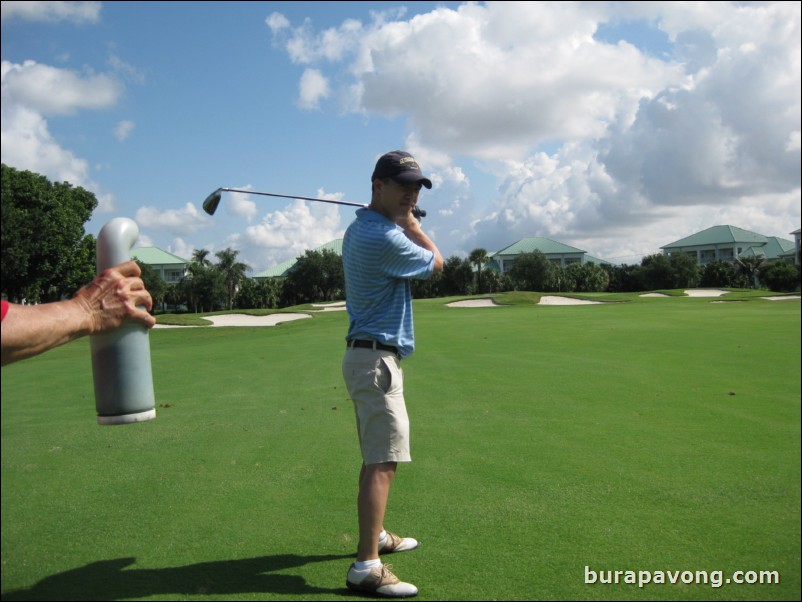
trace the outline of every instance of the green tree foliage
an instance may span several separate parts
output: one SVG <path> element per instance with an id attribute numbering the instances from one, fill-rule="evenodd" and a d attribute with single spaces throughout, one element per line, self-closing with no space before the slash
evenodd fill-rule
<path id="1" fill-rule="evenodd" d="M 792 292 L 800 289 L 800 268 L 789 261 L 775 261 L 768 265 L 764 270 L 761 277 L 762 282 L 771 290 L 781 292 Z"/>
<path id="2" fill-rule="evenodd" d="M 701 273 L 700 267 L 695 257 L 687 253 L 673 253 L 669 258 L 669 264 L 673 274 L 673 288 L 694 288 L 698 286 L 700 281 Z"/>
<path id="3" fill-rule="evenodd" d="M 619 266 L 607 265 L 605 264 L 601 266 L 608 276 L 608 285 L 607 290 L 610 292 L 634 292 L 644 290 L 641 275 L 642 270 L 640 266 L 625 264 Z"/>
<path id="4" fill-rule="evenodd" d="M 239 309 L 270 309 L 278 307 L 281 293 L 281 286 L 278 280 L 272 278 L 259 281 L 250 278 L 246 278 L 242 282 L 235 300 L 235 307 Z"/>
<path id="5" fill-rule="evenodd" d="M 95 272 L 94 252 L 89 253 L 95 243 L 92 237 L 85 237 L 84 227 L 98 203 L 92 192 L 66 183 L 52 183 L 44 176 L 27 171 L 20 171 L 3 164 L 0 185 L 2 220 L 2 293 L 12 301 L 42 302 L 55 300 L 72 294 L 91 279 Z"/>
<path id="6" fill-rule="evenodd" d="M 204 248 L 200 248 L 193 251 L 191 260 L 196 263 L 202 266 L 212 266 L 211 262 L 208 258 L 210 251 Z"/>
<path id="7" fill-rule="evenodd" d="M 194 313 L 224 309 L 233 309 L 240 289 L 248 279 L 245 274 L 249 266 L 237 260 L 238 251 L 228 248 L 215 254 L 218 260 L 218 264 L 212 264 L 208 257 L 210 253 L 207 249 L 198 249 L 192 252 L 192 260 L 183 279 L 175 286 L 165 291 L 165 299 L 170 303 L 177 305 L 186 304 L 187 308 Z"/>
<path id="8" fill-rule="evenodd" d="M 451 256 L 445 260 L 439 291 L 440 296 L 465 295 L 471 294 L 473 289 L 473 273 L 470 261 L 456 256 Z"/>
<path id="9" fill-rule="evenodd" d="M 590 292 L 602 292 L 607 290 L 609 286 L 609 276 L 606 270 L 604 270 L 601 266 L 591 263 L 585 264 L 585 282 Z"/>
<path id="10" fill-rule="evenodd" d="M 650 290 L 669 289 L 674 288 L 675 281 L 674 272 L 668 257 L 666 255 L 658 253 L 644 257 L 641 263 L 641 277 L 643 288 L 642 290 Z"/>
<path id="11" fill-rule="evenodd" d="M 486 249 L 482 248 L 475 248 L 469 255 L 469 261 L 477 270 L 477 281 L 475 290 L 479 293 L 487 292 L 483 286 L 482 275 L 483 277 L 483 269 L 489 258 Z"/>
<path id="12" fill-rule="evenodd" d="M 213 266 L 202 264 L 194 261 L 189 265 L 187 273 L 177 286 L 178 296 L 194 314 L 206 311 L 213 311 L 219 308 L 226 307 L 228 296 L 223 274 Z"/>
<path id="13" fill-rule="evenodd" d="M 174 309 L 178 309 L 183 305 L 185 305 L 186 301 L 182 295 L 181 283 L 180 282 L 176 284 L 167 284 L 164 299 L 165 304 L 172 306 Z"/>
<path id="14" fill-rule="evenodd" d="M 509 278 L 506 274 L 503 275 L 496 270 L 492 269 L 484 271 L 482 276 L 483 288 L 477 292 L 486 293 L 495 293 L 512 290 L 513 286 Z"/>
<path id="15" fill-rule="evenodd" d="M 535 291 L 552 291 L 557 285 L 556 272 L 557 268 L 546 256 L 543 252 L 536 250 L 528 253 L 521 253 L 514 261 L 509 273 L 511 279 L 518 290 Z"/>
<path id="16" fill-rule="evenodd" d="M 741 281 L 740 285 L 746 288 L 756 288 L 759 282 L 761 272 L 768 264 L 764 257 L 754 255 L 747 257 L 740 257 L 736 259 L 738 273 L 741 277 Z"/>
<path id="17" fill-rule="evenodd" d="M 167 284 L 156 270 L 151 266 L 138 260 L 135 260 L 141 270 L 141 278 L 146 288 L 152 297 L 154 310 L 160 306 L 163 308 L 169 288 Z"/>
<path id="18" fill-rule="evenodd" d="M 227 293 L 228 303 L 228 309 L 233 309 L 234 303 L 238 288 L 241 282 L 246 279 L 246 272 L 251 268 L 247 264 L 237 261 L 236 259 L 239 252 L 228 248 L 217 253 L 218 262 L 215 267 L 222 274 Z"/>
<path id="19" fill-rule="evenodd" d="M 96 256 L 97 242 L 94 236 L 90 235 L 85 235 L 75 250 L 75 254 L 73 260 L 72 269 L 64 275 L 64 290 L 68 291 L 64 296 L 69 296 L 69 291 L 76 291 L 83 286 L 90 282 L 96 275 Z"/>
<path id="20" fill-rule="evenodd" d="M 344 297 L 344 274 L 341 257 L 332 250 L 325 249 L 321 251 L 308 251 L 296 261 L 283 283 L 281 298 L 281 304 L 284 306 L 321 301 L 332 301 Z"/>
<path id="21" fill-rule="evenodd" d="M 410 281 L 411 294 L 415 299 L 434 298 L 441 296 L 440 292 L 443 288 L 443 281 L 444 271 L 433 274 L 429 279 L 414 279 Z"/>
<path id="22" fill-rule="evenodd" d="M 570 264 L 564 268 L 558 267 L 555 271 L 553 286 L 552 288 L 557 292 L 570 292 L 576 290 L 581 264 L 575 263 L 577 264 Z"/>
<path id="23" fill-rule="evenodd" d="M 560 289 L 567 292 L 571 291 L 580 292 L 600 292 L 606 290 L 609 282 L 609 276 L 605 270 L 593 263 L 580 264 L 580 263 L 569 264 L 565 269 L 557 269 L 558 273 L 562 271 L 565 281 Z"/>
<path id="24" fill-rule="evenodd" d="M 734 266 L 731 262 L 721 260 L 717 260 L 708 263 L 704 266 L 699 284 L 703 287 L 732 287 L 736 286 L 736 274 Z"/>

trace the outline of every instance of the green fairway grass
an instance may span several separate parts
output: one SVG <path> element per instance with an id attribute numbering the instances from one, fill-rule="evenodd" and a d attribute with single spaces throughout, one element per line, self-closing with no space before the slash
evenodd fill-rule
<path id="1" fill-rule="evenodd" d="M 388 506 L 387 529 L 420 539 L 420 549 L 383 558 L 401 578 L 419 586 L 419 600 L 791 600 L 800 598 L 800 301 L 767 301 L 743 291 L 727 299 L 585 295 L 600 305 L 537 306 L 538 294 L 496 295 L 500 308 L 447 308 L 445 299 L 415 300 L 416 353 L 402 364 L 412 431 L 412 464 L 400 465 Z M 2 369 L 2 600 L 307 600 L 358 599 L 343 586 L 356 549 L 356 485 L 360 462 L 352 406 L 340 373 L 347 322 L 346 312 L 318 312 L 312 318 L 263 328 L 209 327 L 152 330 L 150 336 L 157 418 L 123 427 L 96 424 L 89 343 L 85 339 Z M 724 579 L 774 570 L 779 584 L 684 584 L 682 578 L 701 572 Z M 678 584 L 628 584 L 626 571 L 677 571 Z M 619 570 L 619 584 L 599 583 Z"/>

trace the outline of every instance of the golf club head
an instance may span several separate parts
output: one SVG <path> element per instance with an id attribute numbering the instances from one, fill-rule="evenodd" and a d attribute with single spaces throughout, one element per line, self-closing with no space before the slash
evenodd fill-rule
<path id="1" fill-rule="evenodd" d="M 205 212 L 210 215 L 214 214 L 218 206 L 221 199 L 222 193 L 222 188 L 219 188 L 209 195 L 204 201 L 202 206 Z"/>

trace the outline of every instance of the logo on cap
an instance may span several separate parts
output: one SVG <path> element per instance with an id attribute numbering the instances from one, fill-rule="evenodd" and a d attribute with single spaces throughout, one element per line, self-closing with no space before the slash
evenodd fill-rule
<path id="1" fill-rule="evenodd" d="M 383 155 L 378 161 L 374 170 L 371 180 L 390 178 L 399 183 L 404 184 L 420 183 L 427 188 L 432 189 L 432 182 L 422 174 L 419 166 L 414 157 L 408 153 L 403 151 L 393 151 Z"/>

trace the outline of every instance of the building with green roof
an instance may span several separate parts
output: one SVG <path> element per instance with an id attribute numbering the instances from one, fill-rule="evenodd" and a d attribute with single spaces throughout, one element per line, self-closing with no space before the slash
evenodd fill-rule
<path id="1" fill-rule="evenodd" d="M 185 275 L 190 262 L 173 254 L 156 247 L 140 247 L 130 250 L 130 257 L 139 261 L 153 268 L 162 278 L 167 284 L 177 284 Z"/>
<path id="2" fill-rule="evenodd" d="M 289 272 L 295 265 L 300 257 L 296 257 L 265 270 L 253 276 L 254 280 L 264 280 L 272 278 L 281 278 L 286 277 Z M 342 239 L 335 239 L 312 250 L 315 252 L 332 251 L 342 257 Z"/>
<path id="3" fill-rule="evenodd" d="M 769 237 L 729 225 L 722 225 L 709 228 L 664 246 L 660 247 L 665 255 L 669 256 L 675 253 L 685 253 L 694 257 L 701 266 L 716 261 L 734 262 L 738 257 L 746 257 L 757 256 L 764 258 L 768 261 L 773 261 L 786 257 L 788 253 L 793 253 L 795 249 L 795 243 L 789 240 L 773 237 Z"/>
<path id="4" fill-rule="evenodd" d="M 787 259 L 793 261 L 796 265 L 800 265 L 800 239 L 802 230 L 798 229 L 791 233 L 794 237 L 794 249 L 790 251 L 787 251 L 781 255 L 781 258 Z"/>
<path id="5" fill-rule="evenodd" d="M 792 259 L 799 262 L 800 230 L 793 232 L 795 242 L 776 237 L 768 237 L 732 226 L 715 226 L 660 248 L 668 255 L 674 252 L 685 252 L 694 255 L 700 264 L 718 260 L 734 261 L 737 256 L 758 255 L 770 261 L 780 259 Z M 576 263 L 582 264 L 611 265 L 611 262 L 592 256 L 584 250 L 546 238 L 532 237 L 522 239 L 494 253 L 488 254 L 487 267 L 503 273 L 509 270 L 516 257 L 521 254 L 540 251 L 557 266 L 564 267 Z M 265 270 L 252 277 L 257 280 L 285 277 L 298 261 L 296 257 Z M 331 250 L 341 257 L 343 239 L 336 239 L 314 249 L 318 251 Z"/>
<path id="6" fill-rule="evenodd" d="M 576 263 L 580 264 L 593 263 L 597 265 L 610 263 L 592 256 L 585 251 L 550 239 L 539 237 L 531 237 L 522 239 L 494 253 L 488 255 L 488 268 L 504 273 L 510 269 L 515 259 L 523 253 L 530 253 L 536 251 L 540 251 L 557 266 L 564 267 Z"/>

